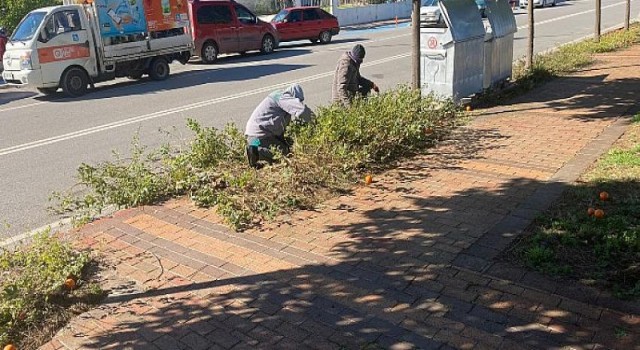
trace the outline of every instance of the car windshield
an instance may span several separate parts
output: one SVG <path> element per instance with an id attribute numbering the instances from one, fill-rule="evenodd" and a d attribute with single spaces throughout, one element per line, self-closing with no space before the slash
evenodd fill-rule
<path id="1" fill-rule="evenodd" d="M 437 6 L 437 4 L 439 0 L 422 0 L 421 3 L 421 7 Z"/>
<path id="2" fill-rule="evenodd" d="M 281 10 L 272 20 L 272 22 L 276 23 L 280 23 L 281 22 L 285 19 L 289 12 L 288 10 Z"/>
<path id="3" fill-rule="evenodd" d="M 27 41 L 32 39 L 36 34 L 41 23 L 46 15 L 46 12 L 31 12 L 23 19 L 15 30 L 11 38 L 12 41 Z"/>

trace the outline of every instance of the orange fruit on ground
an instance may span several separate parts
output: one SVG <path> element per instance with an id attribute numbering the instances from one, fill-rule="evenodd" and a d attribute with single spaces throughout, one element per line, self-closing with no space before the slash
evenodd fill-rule
<path id="1" fill-rule="evenodd" d="M 593 216 L 595 213 L 595 209 L 593 208 L 588 208 L 587 212 L 588 216 Z"/>
<path id="2" fill-rule="evenodd" d="M 594 215 L 597 219 L 600 219 L 604 217 L 605 215 L 604 211 L 600 209 L 596 209 L 598 210 L 595 210 Z"/>
<path id="3" fill-rule="evenodd" d="M 71 290 L 75 288 L 76 286 L 76 281 L 74 279 L 70 278 L 69 278 L 65 280 L 64 284 L 67 289 Z"/>
<path id="4" fill-rule="evenodd" d="M 425 128 L 425 134 L 429 135 L 432 134 L 433 134 L 434 130 L 433 132 L 433 128 L 429 127 Z"/>
<path id="5" fill-rule="evenodd" d="M 465 111 L 472 111 L 472 107 L 469 105 L 467 105 L 465 109 L 467 110 Z"/>
<path id="6" fill-rule="evenodd" d="M 367 185 L 371 184 L 373 181 L 372 176 L 370 175 L 366 175 L 364 180 Z"/>
<path id="7" fill-rule="evenodd" d="M 17 350 L 17 349 L 13 344 L 9 344 L 5 346 L 4 349 L 5 350 Z"/>
<path id="8" fill-rule="evenodd" d="M 599 196 L 600 200 L 605 201 L 607 201 L 609 199 L 609 195 L 608 192 L 604 191 L 600 192 Z"/>

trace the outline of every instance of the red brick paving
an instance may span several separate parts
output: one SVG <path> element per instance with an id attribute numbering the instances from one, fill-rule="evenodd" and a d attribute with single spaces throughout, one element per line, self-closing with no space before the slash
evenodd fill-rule
<path id="1" fill-rule="evenodd" d="M 640 349 L 638 308 L 627 308 L 604 294 L 570 286 L 561 286 L 536 274 L 491 260 L 563 189 L 554 182 L 570 181 L 619 135 L 624 126 L 619 118 L 633 106 L 640 82 L 640 71 L 624 66 L 638 61 L 640 46 L 616 55 L 604 55 L 598 68 L 556 80 L 508 105 L 479 112 L 471 124 L 458 130 L 453 137 L 425 155 L 403 162 L 398 168 L 377 176 L 375 185 L 356 188 L 353 194 L 327 201 L 318 212 L 297 212 L 279 223 L 241 233 L 227 230 L 212 210 L 198 209 L 184 198 L 160 205 L 128 210 L 88 225 L 78 233 L 81 244 L 101 252 L 114 263 L 117 275 L 135 282 L 135 286 L 111 295 L 101 307 L 74 320 L 42 349 L 361 349 L 365 348 L 414 349 L 551 349 Z"/>

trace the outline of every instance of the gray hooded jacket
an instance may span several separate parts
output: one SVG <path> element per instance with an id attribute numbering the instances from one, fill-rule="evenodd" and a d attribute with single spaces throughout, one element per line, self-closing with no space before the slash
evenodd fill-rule
<path id="1" fill-rule="evenodd" d="M 302 87 L 298 84 L 293 84 L 286 89 L 281 91 L 275 91 L 268 96 L 256 107 L 247 123 L 245 131 L 246 136 L 259 138 L 279 136 L 283 136 L 287 127 L 292 119 L 307 122 L 312 118 L 313 114 L 311 110 L 303 103 L 304 97 Z"/>
<path id="2" fill-rule="evenodd" d="M 345 52 L 339 59 L 334 75 L 334 78 L 332 86 L 332 100 L 345 106 L 349 106 L 352 100 L 359 91 L 361 86 L 366 90 L 370 90 L 374 84 L 369 80 L 361 76 L 359 70 L 359 64 L 354 61 L 349 54 L 349 52 Z"/>

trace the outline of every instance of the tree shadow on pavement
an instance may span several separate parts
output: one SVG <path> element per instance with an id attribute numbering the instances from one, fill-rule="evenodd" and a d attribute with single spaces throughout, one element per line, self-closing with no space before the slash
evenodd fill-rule
<path id="1" fill-rule="evenodd" d="M 102 308 L 92 311 L 85 322 L 74 322 L 63 341 L 90 349 L 112 347 L 178 349 L 360 349 L 367 348 L 472 349 L 545 349 L 567 347 L 578 349 L 608 348 L 638 349 L 640 334 L 637 328 L 640 306 L 636 303 L 612 302 L 609 295 L 569 281 L 556 281 L 494 259 L 526 230 L 532 219 L 546 209 L 569 185 L 540 175 L 541 170 L 515 157 L 483 159 L 488 151 L 517 153 L 517 145 L 506 132 L 477 123 L 474 127 L 461 127 L 435 150 L 408 160 L 379 178 L 372 186 L 356 188 L 352 194 L 328 201 L 320 212 L 299 212 L 273 230 L 266 227 L 238 234 L 206 220 L 207 216 L 166 206 L 148 207 L 132 215 L 132 220 L 114 218 L 103 223 L 112 238 L 104 244 L 129 265 L 122 273 L 138 280 L 148 291 L 109 295 Z M 578 116 L 579 120 L 619 117 L 635 103 L 628 91 L 640 83 L 632 78 L 604 82 L 604 76 L 585 78 L 563 78 L 519 99 L 521 104 L 532 104 L 548 113 L 593 108 L 597 111 Z M 196 237 L 193 245 L 180 238 L 170 241 L 162 235 L 163 229 Z M 149 258 L 137 260 L 123 249 L 131 244 Z M 208 256 L 207 249 L 217 249 L 215 242 L 234 246 Z M 137 215 L 146 217 L 142 228 L 134 228 Z M 468 167 L 483 161 L 491 163 L 484 169 Z M 156 227 L 157 235 L 142 231 Z M 557 175 L 557 167 L 543 170 Z M 621 91 L 613 98 L 606 91 Z M 526 111 L 516 104 L 513 111 Z M 214 254 L 228 254 L 224 259 Z M 540 156 L 548 157 L 542 148 Z"/>
<path id="2" fill-rule="evenodd" d="M 226 277 L 195 282 L 177 276 L 169 277 L 158 287 L 143 293 L 108 297 L 103 310 L 97 310 L 95 323 L 106 325 L 105 331 L 83 341 L 84 348 L 97 349 L 115 345 L 138 349 L 154 346 L 170 349 L 228 348 L 281 349 L 361 349 L 371 343 L 384 349 L 402 345 L 422 349 L 436 349 L 484 347 L 497 349 L 554 348 L 569 346 L 578 349 L 590 348 L 596 343 L 613 348 L 633 348 L 639 336 L 625 315 L 582 306 L 580 302 L 545 291 L 549 286 L 522 284 L 514 273 L 515 282 L 472 271 L 456 265 L 456 256 L 499 222 L 503 212 L 514 210 L 515 199 L 522 200 L 547 184 L 524 179 L 506 182 L 494 190 L 470 188 L 448 197 L 414 197 L 410 202 L 411 208 L 355 210 L 362 219 L 357 223 L 331 224 L 316 239 L 340 237 L 340 242 L 328 252 L 329 261 L 266 273 L 249 272 L 246 276 Z M 625 336 L 614 336 L 622 329 L 626 332 Z M 345 208 L 333 208 L 333 212 L 341 212 Z M 82 327 L 73 331 L 83 334 Z"/>
<path id="3" fill-rule="evenodd" d="M 601 74 L 593 76 L 571 76 L 557 78 L 524 95 L 511 100 L 504 105 L 484 112 L 480 111 L 477 115 L 520 113 L 524 112 L 531 113 L 563 113 L 578 114 L 574 117 L 586 121 L 603 118 L 617 118 L 624 114 L 630 106 L 634 105 L 637 100 L 637 89 L 640 84 L 640 79 L 632 78 L 623 78 L 608 80 L 609 74 Z M 586 74 L 589 71 L 582 71 Z M 612 90 L 616 94 L 611 94 Z"/>
<path id="4" fill-rule="evenodd" d="M 234 233 L 185 213 L 162 207 L 148 208 L 145 213 L 170 224 L 249 249 L 247 268 L 228 263 L 220 267 L 210 264 L 187 276 L 179 276 L 173 260 L 197 270 L 197 263 L 176 257 L 181 254 L 205 263 L 208 258 L 195 247 L 175 246 L 175 251 L 162 250 L 162 237 L 141 244 L 142 233 L 117 233 L 121 240 L 142 246 L 168 267 L 148 271 L 145 286 L 148 291 L 108 297 L 103 307 L 92 312 L 92 321 L 103 328 L 98 332 L 75 322 L 70 330 L 79 337 L 63 339 L 92 349 L 108 347 L 187 349 L 225 348 L 270 349 L 384 349 L 398 347 L 425 349 L 474 348 L 510 349 L 571 347 L 584 350 L 598 344 L 613 348 L 632 348 L 640 335 L 632 327 L 635 321 L 624 314 L 587 305 L 591 300 L 562 296 L 559 283 L 511 266 L 494 271 L 491 259 L 524 231 L 535 208 L 542 210 L 566 185 L 527 178 L 508 178 L 496 173 L 471 174 L 457 163 L 477 159 L 480 153 L 506 137 L 495 131 L 461 128 L 453 138 L 459 141 L 441 147 L 444 155 L 427 155 L 393 171 L 393 176 L 408 181 L 386 182 L 382 179 L 371 187 L 329 202 L 323 211 L 299 218 L 273 232 L 280 240 L 268 241 L 256 232 Z M 266 256 L 275 264 L 268 273 L 251 270 L 251 261 Z M 625 312 L 640 315 L 640 307 L 626 304 Z M 448 176 L 434 178 L 433 173 L 446 168 Z"/>

